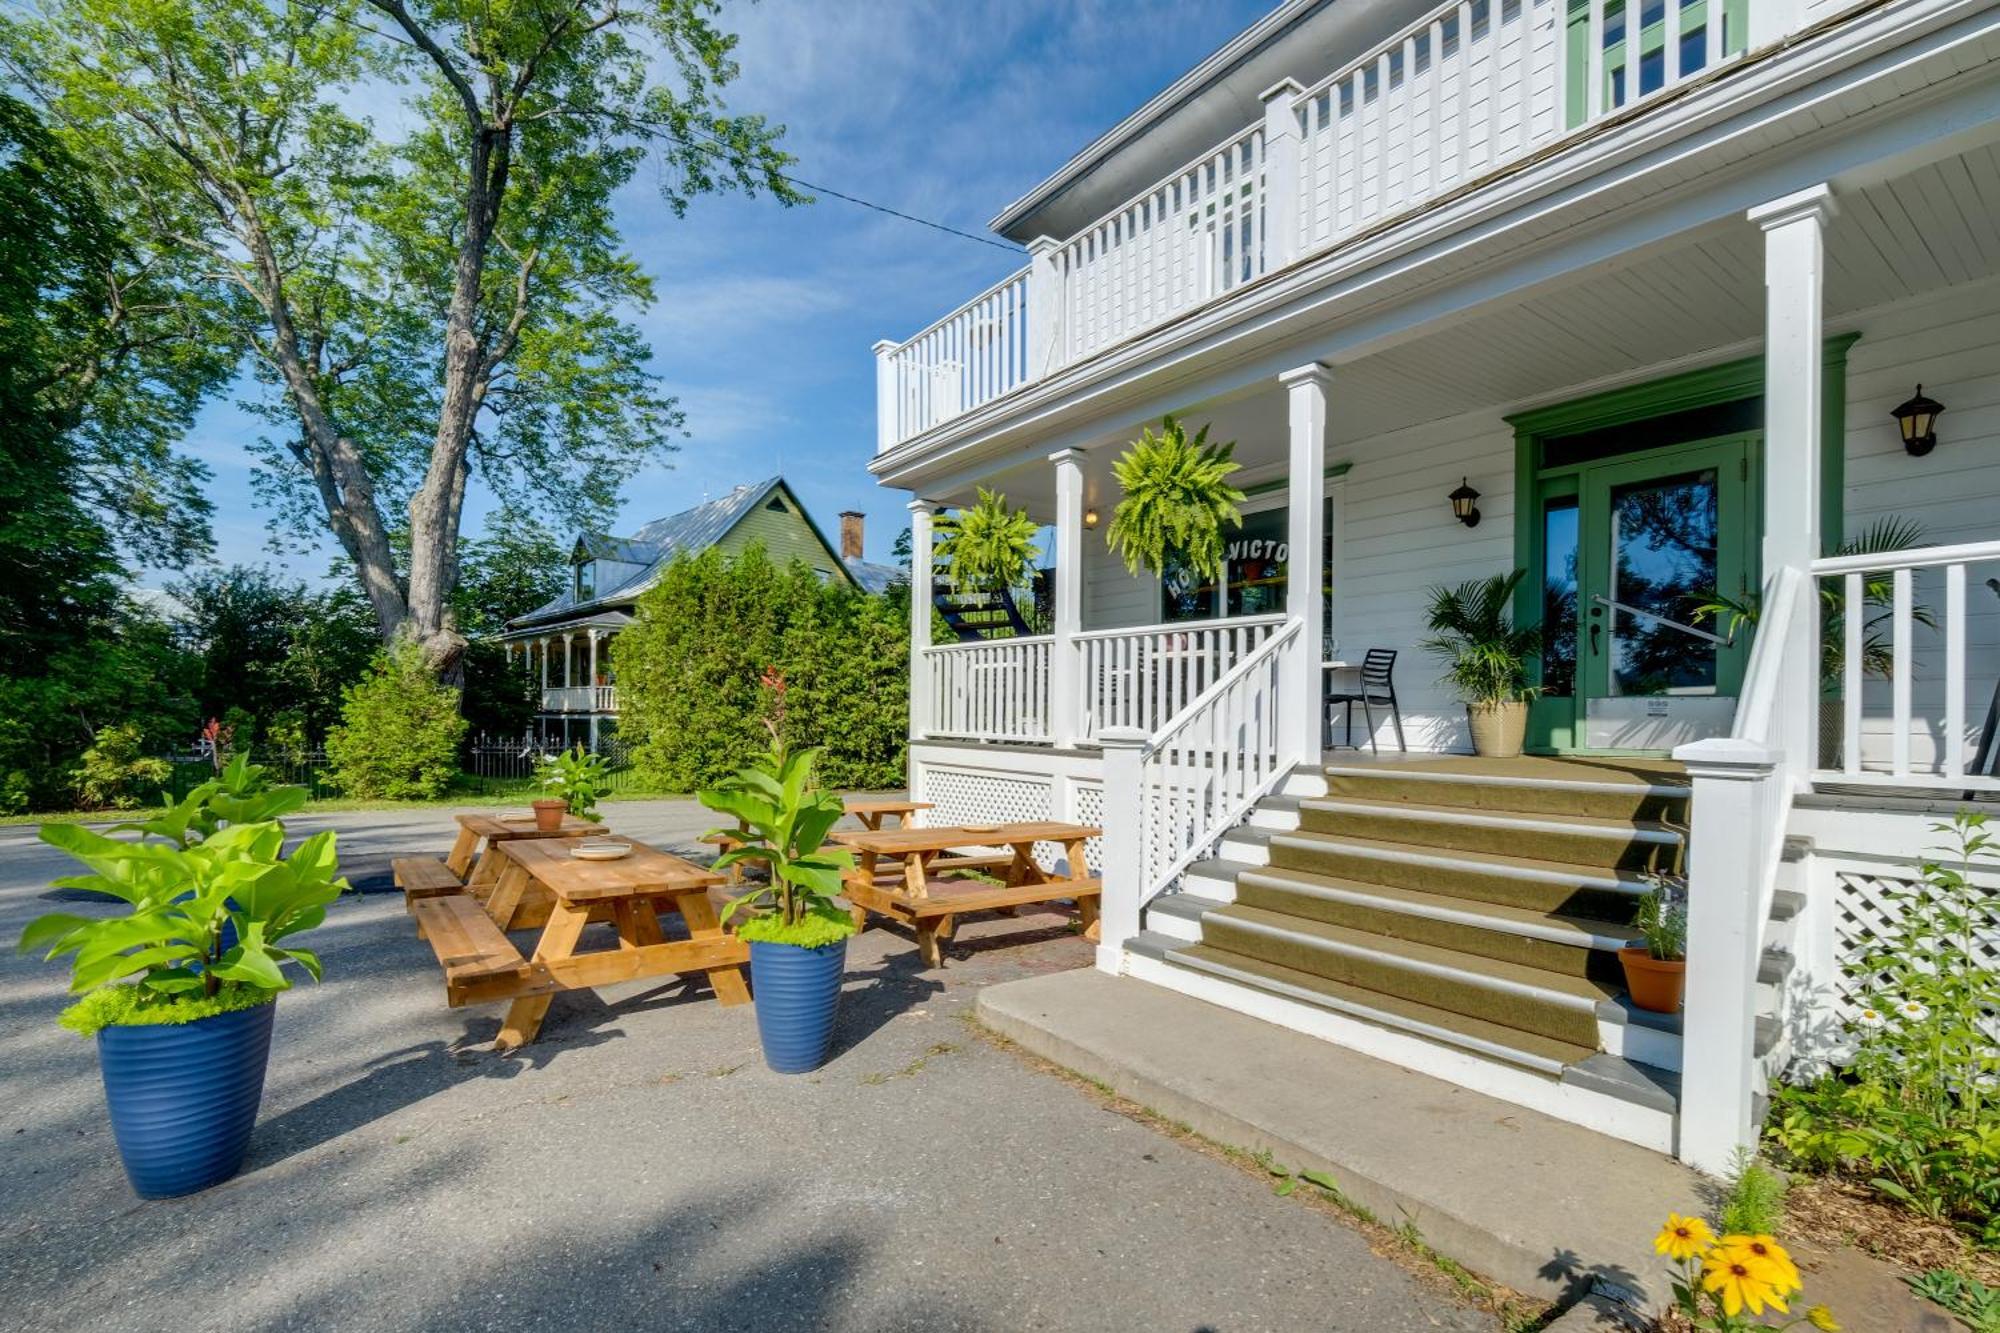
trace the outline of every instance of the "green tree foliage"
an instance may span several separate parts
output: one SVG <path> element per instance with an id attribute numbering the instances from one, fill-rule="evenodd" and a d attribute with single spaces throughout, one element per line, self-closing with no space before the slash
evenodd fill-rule
<path id="1" fill-rule="evenodd" d="M 1106 529 L 1107 541 L 1134 576 L 1143 568 L 1162 574 L 1170 552 L 1198 577 L 1211 581 L 1222 576 L 1224 559 L 1223 529 L 1240 524 L 1238 505 L 1246 496 L 1226 480 L 1240 466 L 1233 461 L 1234 443 L 1209 444 L 1206 424 L 1191 439 L 1179 421 L 1168 415 L 1157 435 L 1149 426 L 1112 468 L 1123 494 Z"/>
<path id="2" fill-rule="evenodd" d="M 385 638 L 405 633 L 423 644 L 433 669 L 453 670 L 464 642 L 451 617 L 464 498 L 473 475 L 504 499 L 537 504 L 582 527 L 602 518 L 633 469 L 664 452 L 681 416 L 645 368 L 650 352 L 631 319 L 654 299 L 651 283 L 614 229 L 613 199 L 642 175 L 676 214 L 700 194 L 734 187 L 799 200 L 780 174 L 779 128 L 726 109 L 721 92 L 736 76 L 734 37 L 718 28 L 719 0 L 534 0 L 286 0 L 51 0 L 0 28 L 0 54 L 82 158 L 100 165 L 177 255 L 189 257 L 204 279 L 199 294 L 231 313 L 234 353 L 254 364 L 271 433 L 261 450 L 263 492 L 297 528 L 332 533 L 354 568 Z M 409 532 L 408 557 L 399 562 L 392 537 L 398 526 Z M 360 110 L 382 103 L 387 134 Z"/>
<path id="3" fill-rule="evenodd" d="M 406 642 L 382 651 L 362 680 L 346 692 L 342 720 L 328 733 L 326 748 L 333 782 L 350 795 L 366 798 L 411 799 L 432 798 L 444 793 L 457 775 L 456 753 L 467 726 L 458 709 L 458 691 L 437 682 L 418 645 Z"/>
<path id="4" fill-rule="evenodd" d="M 802 561 L 780 567 L 753 546 L 732 559 L 715 550 L 674 561 L 639 602 L 636 621 L 614 641 L 623 734 L 637 742 L 634 761 L 644 780 L 672 790 L 689 790 L 724 779 L 766 748 L 771 740 L 761 729 L 760 675 L 770 668 L 787 680 L 788 704 L 780 740 L 790 748 L 817 747 L 819 778 L 833 787 L 885 787 L 903 782 L 908 710 L 908 590 L 872 597 L 840 584 L 823 583 Z"/>

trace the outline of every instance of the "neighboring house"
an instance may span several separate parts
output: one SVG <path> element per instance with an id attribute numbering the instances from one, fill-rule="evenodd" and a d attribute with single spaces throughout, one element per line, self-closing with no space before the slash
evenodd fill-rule
<path id="1" fill-rule="evenodd" d="M 1066 816 L 1103 825 L 1101 968 L 1183 991 L 1719 1169 L 1754 1134 L 1769 1077 L 1851 1003 L 1839 963 L 1887 914 L 1941 811 L 2000 793 L 1988 720 L 2000 653 L 2000 303 L 2000 7 L 1968 0 L 1663 0 L 1456 0 L 1442 4 L 1288 0 L 1002 211 L 993 229 L 1025 247 L 1026 266 L 911 338 L 877 344 L 880 482 L 913 494 L 913 569 L 931 569 L 931 515 L 993 487 L 1056 530 L 1054 633 L 932 646 L 931 597 L 914 599 L 911 788 L 939 821 Z M 1234 442 L 1248 501 L 1226 577 L 1214 588 L 1128 575 L 1096 524 L 1119 500 L 1110 464 L 1167 412 Z M 1518 615 L 1549 638 L 1527 759 L 1511 767 L 1468 759 L 1465 717 L 1423 652 L 1427 588 L 1526 569 Z M 1692 936 L 1685 1012 L 1648 1017 L 1626 1003 L 1616 960 L 1645 871 L 1687 862 Z M 1393 650 L 1407 761 L 1384 709 L 1361 752 L 1322 753 L 1322 692 L 1372 649 Z M 1842 561 L 1833 550 L 1885 515 L 1920 521 L 1932 546 L 1895 556 Z M 1867 571 L 1894 569 L 1894 602 L 1845 619 L 1832 655 L 1815 642 Z M 1762 621 L 1730 636 L 1693 609 L 1706 591 L 1761 599 Z M 1905 441 L 1893 414 L 1918 388 L 1946 408 L 1931 440 Z M 1896 645 L 1894 679 L 1860 676 L 1864 636 Z"/>
<path id="2" fill-rule="evenodd" d="M 559 745 L 585 740 L 592 745 L 615 728 L 618 711 L 617 684 L 606 647 L 633 618 L 637 601 L 678 555 L 693 556 L 713 547 L 732 554 L 758 543 L 775 562 L 803 561 L 823 578 L 878 593 L 905 574 L 899 569 L 863 560 L 863 515 L 852 510 L 840 514 L 840 548 L 832 547 L 782 477 L 774 477 L 647 524 L 629 538 L 587 533 L 579 536 L 573 546 L 569 585 L 557 599 L 509 622 L 500 639 L 511 656 L 518 646 L 523 669 L 533 673 L 541 691 L 537 733 Z"/>

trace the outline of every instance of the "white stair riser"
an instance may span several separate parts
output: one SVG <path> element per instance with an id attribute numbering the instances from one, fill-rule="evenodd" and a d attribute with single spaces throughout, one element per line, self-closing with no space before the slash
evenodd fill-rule
<path id="1" fill-rule="evenodd" d="M 1646 1026 L 1639 1023 L 1599 1021 L 1599 1044 L 1602 1050 L 1628 1060 L 1678 1072 L 1683 1068 L 1683 1045 L 1681 1035 Z"/>
<path id="2" fill-rule="evenodd" d="M 1299 811 L 1291 808 L 1271 808 L 1261 804 L 1252 809 L 1245 823 L 1252 827 L 1282 832 L 1296 832 L 1300 827 Z"/>
<path id="3" fill-rule="evenodd" d="M 1299 798 L 1313 798 L 1326 796 L 1330 789 L 1325 774 L 1312 769 L 1301 767 L 1294 769 L 1280 786 L 1279 791 L 1284 796 Z"/>
<path id="4" fill-rule="evenodd" d="M 1269 865 L 1269 845 L 1262 840 L 1248 839 L 1233 833 L 1224 836 L 1216 852 L 1218 859 L 1232 860 L 1258 866 Z"/>
<path id="5" fill-rule="evenodd" d="M 1188 943 L 1200 943 L 1201 933 L 1199 920 L 1175 915 L 1148 911 L 1144 918 L 1143 929 L 1160 933 Z"/>

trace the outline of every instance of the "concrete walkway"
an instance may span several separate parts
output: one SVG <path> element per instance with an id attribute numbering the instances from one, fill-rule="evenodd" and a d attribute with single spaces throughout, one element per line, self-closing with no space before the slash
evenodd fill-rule
<path id="1" fill-rule="evenodd" d="M 511 1059 L 489 1053 L 500 1008 L 447 1009 L 436 965 L 393 895 L 343 900 L 316 935 L 329 980 L 286 994 L 250 1169 L 236 1181 L 185 1201 L 139 1203 L 116 1164 L 91 1047 L 53 1025 L 64 1000 L 61 970 L 5 951 L 0 982 L 0 1330 L 234 1330 L 1332 1329 L 1374 1332 L 1494 1329 L 1493 1321 L 1371 1251 L 1362 1236 L 1239 1169 L 1155 1133 L 979 1038 L 964 1022 L 981 988 L 1086 966 L 1092 950 L 1053 915 L 969 923 L 942 971 L 921 969 L 909 936 L 876 928 L 852 944 L 835 1061 L 815 1076 L 780 1078 L 761 1066 L 751 1012 L 676 985 L 557 997 L 541 1041 Z M 348 870 L 364 882 L 384 873 L 389 855 L 445 845 L 446 813 L 428 810 L 297 819 L 296 831 L 338 827 Z M 11 941 L 65 863 L 24 829 L 0 831 L 0 935 Z M 607 805 L 614 829 L 683 848 L 711 820 L 686 801 Z"/>
<path id="2" fill-rule="evenodd" d="M 1706 1212 L 1706 1188 L 1695 1174 L 1655 1153 L 1138 980 L 1088 970 L 1026 980 L 986 989 L 976 1003 L 981 1021 L 1046 1059 L 1110 1085 L 1117 1092 L 1222 1143 L 1271 1153 L 1280 1165 L 1326 1171 L 1353 1199 L 1393 1226 L 1408 1222 L 1439 1252 L 1508 1286 L 1555 1301 L 1576 1300 L 1595 1282 L 1620 1289 L 1649 1309 L 1671 1297 L 1651 1242 L 1667 1212 Z"/>

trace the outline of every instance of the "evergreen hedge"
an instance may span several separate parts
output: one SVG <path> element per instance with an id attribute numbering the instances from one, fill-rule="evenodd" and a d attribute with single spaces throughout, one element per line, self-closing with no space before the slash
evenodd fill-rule
<path id="1" fill-rule="evenodd" d="M 641 781 L 668 790 L 690 791 L 730 774 L 767 746 L 758 678 L 768 667 L 782 671 L 788 684 L 784 739 L 790 747 L 822 746 L 819 776 L 829 787 L 898 788 L 904 781 L 908 712 L 908 587 L 871 597 L 848 586 L 825 583 L 802 561 L 779 567 L 754 544 L 732 558 L 714 550 L 675 559 L 637 604 L 635 622 L 619 634 L 612 648 L 619 690 L 621 735 L 633 744 L 633 763 Z"/>
<path id="2" fill-rule="evenodd" d="M 405 641 L 379 654 L 363 679 L 345 691 L 341 722 L 330 728 L 325 745 L 332 782 L 348 795 L 364 798 L 425 799 L 443 795 L 457 774 L 457 749 L 468 725 L 459 712 L 459 691 L 439 682 L 425 663 L 420 647 Z"/>

